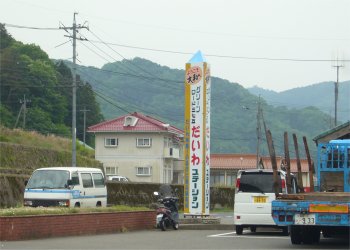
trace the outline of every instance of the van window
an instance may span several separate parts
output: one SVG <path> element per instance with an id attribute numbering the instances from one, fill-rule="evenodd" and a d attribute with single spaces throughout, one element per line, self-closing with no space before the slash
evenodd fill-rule
<path id="1" fill-rule="evenodd" d="M 72 185 L 74 185 L 75 186 L 80 184 L 79 179 L 78 173 L 77 172 L 73 172 L 72 175 L 71 180 L 72 178 Z"/>
<path id="2" fill-rule="evenodd" d="M 273 173 L 271 172 L 242 172 L 240 179 L 240 183 L 239 190 L 237 191 L 245 192 L 249 192 L 268 193 L 274 193 L 273 184 Z M 281 182 L 280 173 L 278 173 L 279 177 L 279 183 L 280 191 L 278 192 L 282 192 L 281 187 Z"/>
<path id="3" fill-rule="evenodd" d="M 93 178 L 95 186 L 96 187 L 103 187 L 105 186 L 104 181 L 104 179 L 101 173 L 93 173 L 92 176 L 93 174 Z"/>
<path id="4" fill-rule="evenodd" d="M 38 170 L 33 173 L 27 185 L 27 188 L 44 188 L 48 189 L 61 188 L 65 188 L 67 181 L 69 177 L 69 173 L 68 171 L 58 170 Z"/>
<path id="5" fill-rule="evenodd" d="M 83 173 L 81 174 L 83 185 L 83 187 L 86 188 L 93 187 L 93 183 L 91 175 L 88 173 Z"/>

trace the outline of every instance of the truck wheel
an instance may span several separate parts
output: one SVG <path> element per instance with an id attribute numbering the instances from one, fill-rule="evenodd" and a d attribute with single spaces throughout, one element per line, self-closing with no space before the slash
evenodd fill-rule
<path id="1" fill-rule="evenodd" d="M 289 235 L 289 231 L 287 226 L 285 227 L 283 227 L 282 230 L 282 235 L 287 236 Z"/>
<path id="2" fill-rule="evenodd" d="M 312 227 L 310 231 L 310 236 L 311 236 L 310 238 L 312 239 L 312 243 L 310 244 L 317 243 L 320 241 L 320 229 L 317 227 Z"/>
<path id="3" fill-rule="evenodd" d="M 315 231 L 313 235 L 313 243 L 317 243 L 315 244 L 319 243 L 320 239 L 320 229 L 316 228 L 315 227 Z"/>
<path id="4" fill-rule="evenodd" d="M 298 245 L 302 243 L 302 231 L 300 227 L 301 226 L 296 226 L 292 225 L 290 229 L 290 235 L 292 244 L 298 244 Z"/>
<path id="5" fill-rule="evenodd" d="M 312 226 L 304 226 L 302 232 L 302 240 L 304 244 L 311 244 L 318 243 L 320 239 L 320 229 L 316 227 Z"/>
<path id="6" fill-rule="evenodd" d="M 235 228 L 236 230 L 236 234 L 238 235 L 242 235 L 243 231 L 243 226 L 239 226 L 237 224 Z"/>
<path id="7" fill-rule="evenodd" d="M 322 230 L 322 234 L 324 238 L 328 238 L 332 237 L 331 231 L 324 228 Z"/>

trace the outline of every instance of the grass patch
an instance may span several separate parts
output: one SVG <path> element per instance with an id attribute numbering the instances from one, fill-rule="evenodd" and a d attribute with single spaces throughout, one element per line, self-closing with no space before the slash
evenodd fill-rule
<path id="1" fill-rule="evenodd" d="M 20 207 L 4 209 L 0 209 L 0 216 L 20 216 L 41 215 L 60 215 L 71 214 L 88 213 L 111 212 L 121 212 L 144 211 L 151 211 L 151 209 L 144 207 L 133 207 L 122 205 L 117 205 L 109 207 L 87 208 L 70 208 L 48 207 L 40 207 L 36 208 L 28 207 Z"/>
<path id="2" fill-rule="evenodd" d="M 0 125 L 0 142 L 4 142 L 18 144 L 33 147 L 46 148 L 56 151 L 64 151 L 71 152 L 72 148 L 71 146 L 72 142 L 70 138 L 61 137 L 53 134 L 45 135 L 39 133 L 35 131 L 27 131 L 20 129 L 11 129 Z M 81 155 L 90 158 L 94 158 L 94 150 L 88 148 L 84 148 L 84 146 L 77 143 L 77 152 Z"/>

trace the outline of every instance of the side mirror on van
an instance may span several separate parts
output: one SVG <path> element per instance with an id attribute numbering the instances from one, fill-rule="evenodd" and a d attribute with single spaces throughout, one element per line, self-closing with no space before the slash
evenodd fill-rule
<path id="1" fill-rule="evenodd" d="M 73 186 L 73 183 L 72 179 L 68 179 L 70 180 L 67 180 L 67 186 Z"/>

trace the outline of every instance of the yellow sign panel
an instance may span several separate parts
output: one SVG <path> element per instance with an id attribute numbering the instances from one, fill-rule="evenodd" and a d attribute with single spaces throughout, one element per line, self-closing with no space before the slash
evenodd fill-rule
<path id="1" fill-rule="evenodd" d="M 332 205 L 322 204 L 310 204 L 309 208 L 309 212 L 312 213 L 318 212 L 321 213 L 347 213 L 349 212 L 349 208 L 347 204 Z"/>
<path id="2" fill-rule="evenodd" d="M 194 215 L 209 215 L 210 201 L 210 90 L 210 70 L 208 64 L 204 61 L 200 51 L 186 64 L 185 83 L 185 107 L 184 142 L 185 146 L 184 155 L 184 213 Z"/>

